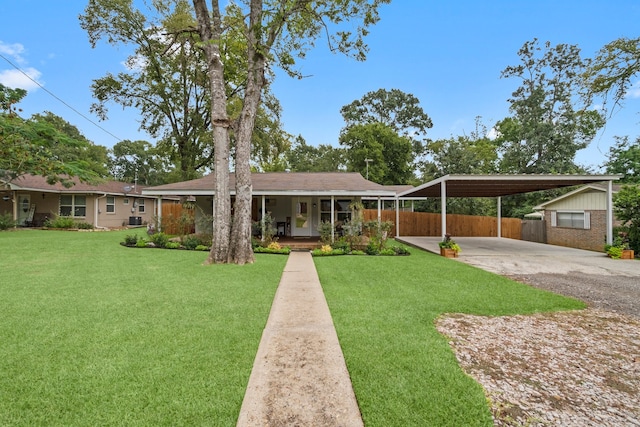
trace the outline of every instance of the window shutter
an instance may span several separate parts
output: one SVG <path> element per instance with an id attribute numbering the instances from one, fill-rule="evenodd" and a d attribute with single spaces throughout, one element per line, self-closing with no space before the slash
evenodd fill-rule
<path id="1" fill-rule="evenodd" d="M 556 211 L 551 211 L 551 226 L 553 227 L 557 227 L 557 215 Z"/>
<path id="2" fill-rule="evenodd" d="M 584 212 L 584 229 L 590 229 L 590 212 Z"/>

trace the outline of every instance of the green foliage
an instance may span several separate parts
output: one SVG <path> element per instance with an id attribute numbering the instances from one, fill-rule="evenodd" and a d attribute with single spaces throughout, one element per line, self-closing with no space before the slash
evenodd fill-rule
<path id="1" fill-rule="evenodd" d="M 320 234 L 320 241 L 325 245 L 331 245 L 332 241 L 332 236 L 334 232 L 334 227 L 330 221 L 323 221 L 318 224 L 317 230 Z"/>
<path id="2" fill-rule="evenodd" d="M 14 228 L 16 225 L 16 221 L 13 220 L 13 215 L 10 213 L 6 213 L 4 214 L 0 214 L 0 230 L 6 230 L 10 228 Z"/>
<path id="3" fill-rule="evenodd" d="M 145 239 L 140 239 L 136 242 L 135 246 L 139 248 L 142 248 L 147 247 L 147 241 L 146 243 Z"/>
<path id="4" fill-rule="evenodd" d="M 45 227 L 63 229 L 67 229 L 76 228 L 77 225 L 73 217 L 65 216 L 55 215 L 53 219 L 48 219 L 45 223 Z"/>
<path id="5" fill-rule="evenodd" d="M 85 153 L 100 151 L 98 147 L 93 146 L 70 125 L 54 115 L 55 120 L 36 115 L 33 119 L 25 120 L 17 115 L 13 106 L 26 95 L 25 91 L 12 89 L 0 84 L 0 102 L 4 111 L 0 111 L 0 179 L 11 180 L 26 174 L 45 176 L 49 183 L 61 182 L 66 186 L 73 185 L 69 177 L 77 176 L 84 181 L 93 181 L 99 178 L 100 173 L 95 171 L 101 167 Z M 70 131 L 72 127 L 76 133 Z"/>
<path id="6" fill-rule="evenodd" d="M 414 157 L 412 141 L 408 138 L 400 135 L 391 127 L 382 123 L 369 123 L 351 126 L 342 132 L 339 139 L 340 145 L 346 148 L 346 154 L 349 170 L 359 172 L 370 180 L 384 185 L 405 184 L 410 182 L 414 176 Z"/>
<path id="7" fill-rule="evenodd" d="M 321 144 L 317 146 L 308 145 L 302 136 L 298 136 L 291 148 L 286 154 L 286 161 L 290 169 L 295 172 L 333 172 L 346 169 L 347 161 L 345 157 L 345 150 L 342 148 L 337 148 L 327 144 Z"/>
<path id="8" fill-rule="evenodd" d="M 374 221 L 369 221 L 363 224 L 363 228 L 370 239 L 366 251 L 367 253 L 371 252 L 380 253 L 385 248 L 389 237 L 389 233 L 395 224 L 391 221 L 382 221 L 372 220 Z"/>
<path id="9" fill-rule="evenodd" d="M 629 245 L 635 252 L 640 253 L 640 185 L 624 185 L 614 197 L 614 212 L 616 216 L 622 223 L 628 227 L 628 237 Z"/>
<path id="10" fill-rule="evenodd" d="M 521 84 L 513 93 L 510 103 L 511 116 L 497 123 L 496 127 L 501 154 L 500 171 L 507 173 L 576 173 L 579 169 L 575 163 L 575 155 L 578 150 L 585 148 L 604 124 L 604 119 L 600 112 L 585 105 L 576 104 L 582 87 L 581 74 L 584 70 L 585 64 L 580 55 L 580 49 L 574 45 L 560 44 L 554 47 L 547 41 L 542 48 L 538 43 L 538 39 L 524 43 L 518 54 L 522 63 L 503 69 L 502 78 L 514 78 L 520 80 Z"/>
<path id="11" fill-rule="evenodd" d="M 210 247 L 203 245 L 199 245 L 195 247 L 194 250 L 199 251 L 209 251 L 210 249 Z"/>
<path id="12" fill-rule="evenodd" d="M 635 142 L 629 143 L 629 137 L 614 137 L 616 140 L 615 146 L 610 147 L 607 157 L 607 161 L 603 165 L 606 169 L 606 173 L 611 174 L 620 174 L 624 176 L 619 180 L 624 183 L 633 183 L 640 184 L 640 137 L 636 138 Z"/>
<path id="13" fill-rule="evenodd" d="M 262 219 L 258 221 L 253 221 L 252 226 L 253 234 L 261 236 L 260 246 L 269 246 L 272 242 L 277 241 L 276 235 L 277 231 L 274 225 L 274 220 L 270 212 L 266 212 Z"/>
<path id="14" fill-rule="evenodd" d="M 623 250 L 623 248 L 619 246 L 609 246 L 607 250 L 606 251 L 609 256 L 613 259 L 617 259 L 621 258 Z"/>
<path id="15" fill-rule="evenodd" d="M 177 249 L 181 248 L 181 244 L 179 242 L 167 241 L 169 242 L 165 243 L 164 248 L 169 249 Z"/>
<path id="16" fill-rule="evenodd" d="M 461 250 L 460 246 L 451 238 L 451 235 L 447 234 L 441 242 L 439 242 L 439 246 L 440 248 L 451 249 L 455 251 L 456 252 L 460 252 Z"/>
<path id="17" fill-rule="evenodd" d="M 199 246 L 210 246 L 211 240 L 210 236 L 206 241 L 205 237 L 201 235 L 189 235 L 184 239 L 182 243 L 185 248 L 190 250 L 194 250 Z"/>
<path id="18" fill-rule="evenodd" d="M 137 234 L 133 234 L 135 235 L 126 235 L 124 239 L 124 244 L 127 246 L 136 246 L 137 242 L 138 242 L 139 238 Z"/>
<path id="19" fill-rule="evenodd" d="M 155 246 L 160 248 L 164 248 L 169 241 L 169 236 L 162 232 L 161 232 L 153 234 L 149 238 L 149 239 Z"/>
<path id="20" fill-rule="evenodd" d="M 75 224 L 75 228 L 87 230 L 91 229 L 95 229 L 94 228 L 93 224 L 85 222 L 78 222 L 76 223 Z"/>
<path id="21" fill-rule="evenodd" d="M 291 251 L 290 247 L 284 246 L 286 247 L 276 248 L 260 246 L 257 246 L 253 248 L 254 253 L 258 253 L 279 254 L 288 255 Z"/>

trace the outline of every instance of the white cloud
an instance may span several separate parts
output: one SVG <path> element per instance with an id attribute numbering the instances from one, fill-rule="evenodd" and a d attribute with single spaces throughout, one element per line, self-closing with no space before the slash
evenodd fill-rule
<path id="1" fill-rule="evenodd" d="M 640 81 L 638 81 L 631 86 L 627 94 L 628 99 L 629 98 L 640 98 Z"/>
<path id="2" fill-rule="evenodd" d="M 10 44 L 5 43 L 0 40 L 0 54 L 11 56 L 13 60 L 19 63 L 23 63 L 24 61 L 22 57 L 22 53 L 24 52 L 24 46 L 18 43 Z"/>
<path id="3" fill-rule="evenodd" d="M 0 83 L 6 86 L 14 89 L 19 88 L 27 90 L 29 92 L 39 88 L 39 84 L 35 82 L 41 77 L 41 73 L 37 70 L 32 68 L 23 69 L 24 73 L 18 70 L 14 69 L 0 70 Z"/>
<path id="4" fill-rule="evenodd" d="M 0 53 L 8 59 L 12 64 L 5 62 L 3 66 L 7 65 L 8 67 L 0 70 L 0 83 L 6 86 L 14 89 L 19 88 L 29 91 L 33 91 L 40 86 L 38 81 L 42 74 L 40 71 L 32 67 L 28 67 L 26 61 L 22 55 L 25 51 L 24 45 L 18 43 L 10 44 L 4 42 L 0 40 Z M 19 67 L 19 69 L 14 68 Z"/>

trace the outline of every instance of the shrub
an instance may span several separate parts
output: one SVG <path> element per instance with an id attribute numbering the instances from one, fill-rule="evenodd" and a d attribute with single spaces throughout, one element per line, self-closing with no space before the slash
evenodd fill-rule
<path id="1" fill-rule="evenodd" d="M 278 254 L 282 254 L 289 255 L 291 251 L 290 247 L 283 247 L 279 249 L 277 249 L 266 247 L 258 246 L 253 249 L 255 254 L 256 253 L 265 253 Z"/>
<path id="2" fill-rule="evenodd" d="M 152 235 L 150 237 L 151 242 L 157 247 L 164 248 L 169 241 L 169 237 L 164 233 L 163 232 L 159 232 Z"/>
<path id="3" fill-rule="evenodd" d="M 349 242 L 347 242 L 343 237 L 335 242 L 331 245 L 333 249 L 340 249 L 344 251 L 345 252 L 349 252 L 351 251 L 351 247 Z"/>
<path id="4" fill-rule="evenodd" d="M 377 255 L 379 252 L 379 247 L 373 240 L 369 242 L 366 247 L 365 252 L 368 255 Z"/>
<path id="5" fill-rule="evenodd" d="M 274 250 L 278 250 L 282 249 L 281 245 L 276 241 L 272 241 L 272 242 L 268 244 L 267 248 L 270 249 Z"/>
<path id="6" fill-rule="evenodd" d="M 47 220 L 45 224 L 46 227 L 62 229 L 66 229 L 75 228 L 76 224 L 73 218 L 69 216 L 56 216 L 52 219 Z"/>
<path id="7" fill-rule="evenodd" d="M 320 241 L 325 245 L 330 245 L 332 240 L 332 236 L 334 229 L 332 224 L 328 221 L 323 221 L 318 225 L 317 229 L 320 234 Z"/>
<path id="8" fill-rule="evenodd" d="M 389 256 L 396 255 L 396 252 L 391 248 L 384 248 L 386 249 L 382 249 L 379 253 L 379 255 Z"/>
<path id="9" fill-rule="evenodd" d="M 183 241 L 183 245 L 186 249 L 193 250 L 197 247 L 200 246 L 204 246 L 205 241 L 204 243 L 198 236 L 191 235 L 186 237 Z"/>
<path id="10" fill-rule="evenodd" d="M 621 258 L 623 252 L 623 248 L 619 246 L 610 246 L 607 251 L 607 254 L 613 259 L 617 259 Z"/>
<path id="11" fill-rule="evenodd" d="M 75 227 L 79 229 L 94 229 L 94 225 L 86 222 L 79 222 L 77 223 L 76 223 Z"/>
<path id="12" fill-rule="evenodd" d="M 194 250 L 199 251 L 206 251 L 210 250 L 210 248 L 204 245 L 199 245 L 195 247 Z"/>
<path id="13" fill-rule="evenodd" d="M 138 236 L 136 235 L 126 235 L 124 239 L 124 244 L 127 246 L 136 246 L 136 245 L 138 241 Z"/>
<path id="14" fill-rule="evenodd" d="M 16 226 L 16 221 L 13 220 L 13 218 L 12 214 L 8 213 L 0 215 L 0 230 L 6 230 L 10 228 L 12 228 Z"/>
<path id="15" fill-rule="evenodd" d="M 181 246 L 182 245 L 178 242 L 169 241 L 165 244 L 164 248 L 169 249 L 179 249 Z"/>
<path id="16" fill-rule="evenodd" d="M 145 247 L 147 246 L 147 242 L 143 239 L 138 239 L 135 245 L 137 247 Z"/>
<path id="17" fill-rule="evenodd" d="M 408 249 L 406 247 L 402 246 L 393 246 L 392 249 L 395 253 L 397 255 L 410 255 L 410 253 Z"/>

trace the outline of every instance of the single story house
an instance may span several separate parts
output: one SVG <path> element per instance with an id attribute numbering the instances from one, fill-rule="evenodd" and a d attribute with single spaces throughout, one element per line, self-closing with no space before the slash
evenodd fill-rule
<path id="1" fill-rule="evenodd" d="M 269 212 L 274 221 L 274 226 L 278 235 L 296 237 L 319 237 L 318 225 L 324 221 L 332 223 L 334 227 L 349 219 L 351 215 L 350 204 L 364 200 L 375 200 L 379 210 L 382 209 L 382 200 L 394 200 L 398 190 L 365 179 L 360 173 L 336 172 L 271 172 L 269 173 L 252 173 L 252 190 L 253 198 L 252 217 L 255 222 Z M 196 211 L 196 232 L 204 231 L 200 219 L 213 214 L 213 202 L 215 195 L 215 175 L 211 174 L 198 179 L 146 188 L 142 190 L 142 195 L 158 197 L 157 206 L 161 206 L 162 198 L 172 196 L 189 197 L 195 199 Z M 231 198 L 235 196 L 235 175 L 231 172 L 230 177 Z"/>
<path id="2" fill-rule="evenodd" d="M 146 196 L 141 193 L 142 187 L 134 184 L 115 181 L 107 181 L 96 184 L 83 183 L 76 178 L 73 179 L 74 185 L 68 188 L 59 183 L 49 184 L 43 176 L 25 175 L 10 181 L 0 181 L 0 214 L 10 213 L 20 226 L 42 226 L 47 219 L 58 215 L 71 217 L 80 222 L 88 223 L 97 228 L 115 228 L 127 225 L 140 225 L 153 222 L 157 209 L 157 201 L 155 197 Z"/>
<path id="3" fill-rule="evenodd" d="M 602 251 L 606 241 L 607 227 L 607 186 L 602 184 L 594 183 L 579 188 L 534 207 L 535 211 L 544 211 L 546 242 L 551 244 L 595 251 Z M 618 192 L 620 185 L 612 184 L 613 195 Z M 620 223 L 614 219 L 613 226 Z"/>

